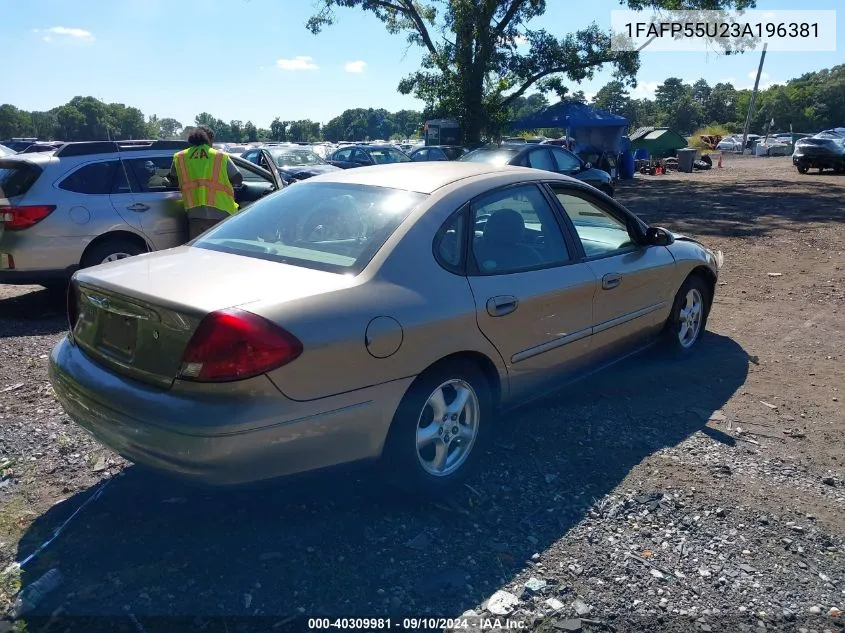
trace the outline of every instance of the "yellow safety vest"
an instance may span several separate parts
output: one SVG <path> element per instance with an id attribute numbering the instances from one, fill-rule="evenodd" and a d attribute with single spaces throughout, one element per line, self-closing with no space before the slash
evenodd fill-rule
<path id="1" fill-rule="evenodd" d="M 237 211 L 238 206 L 234 199 L 234 190 L 228 177 L 227 166 L 228 156 L 225 152 L 217 151 L 206 145 L 192 147 L 174 154 L 174 163 L 178 176 L 180 188 L 186 210 L 201 206 L 213 207 L 231 215 Z"/>

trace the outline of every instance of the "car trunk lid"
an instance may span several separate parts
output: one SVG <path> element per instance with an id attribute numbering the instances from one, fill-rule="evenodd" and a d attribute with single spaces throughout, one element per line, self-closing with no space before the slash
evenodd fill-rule
<path id="1" fill-rule="evenodd" d="M 349 286 L 349 276 L 186 246 L 170 250 L 148 254 L 79 271 L 74 279 L 72 300 L 75 304 L 71 325 L 73 340 L 92 358 L 115 372 L 140 381 L 167 388 L 172 386 L 179 372 L 184 352 L 203 317 L 212 312 L 238 306 L 248 308 L 248 304 L 270 297 L 282 303 Z"/>

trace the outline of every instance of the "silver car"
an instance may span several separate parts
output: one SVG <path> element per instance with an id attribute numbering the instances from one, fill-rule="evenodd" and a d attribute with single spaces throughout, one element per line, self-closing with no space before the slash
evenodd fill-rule
<path id="1" fill-rule="evenodd" d="M 447 493 L 483 452 L 495 413 L 556 389 L 566 381 L 617 360 L 655 341 L 684 355 L 702 338 L 722 258 L 693 240 L 644 223 L 618 203 L 573 178 L 540 170 L 483 163 L 429 162 L 364 167 L 317 176 L 270 195 L 188 245 L 76 272 L 69 297 L 70 333 L 52 350 L 49 371 L 57 396 L 72 419 L 128 459 L 187 478 L 214 484 L 250 482 L 354 461 L 384 457 L 385 480 L 426 492 Z"/>
<path id="2" fill-rule="evenodd" d="M 178 141 L 135 141 L 131 142 L 94 142 L 68 143 L 55 152 L 20 154 L 0 158 L 0 284 L 33 284 L 63 288 L 75 270 L 149 251 L 166 249 L 186 242 L 185 214 L 180 192 L 164 180 L 171 167 L 173 154 L 188 145 Z M 243 207 L 282 186 L 278 176 L 236 157 L 231 157 L 244 175 L 244 184 L 236 189 L 236 199 Z"/>

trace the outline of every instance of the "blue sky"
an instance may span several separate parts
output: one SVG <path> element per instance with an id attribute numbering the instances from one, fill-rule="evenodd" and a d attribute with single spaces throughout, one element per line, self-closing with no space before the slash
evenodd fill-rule
<path id="1" fill-rule="evenodd" d="M 356 10 L 339 10 L 337 23 L 315 37 L 303 25 L 315 6 L 312 0 L 118 0 L 38 0 L 34 2 L 4 2 L 0 24 L 0 64 L 8 73 L 0 100 L 28 110 L 52 108 L 79 94 L 139 107 L 147 114 L 173 117 L 188 125 L 201 110 L 225 120 L 241 119 L 265 128 L 276 115 L 285 120 L 307 118 L 325 122 L 348 107 L 419 108 L 420 103 L 395 91 L 399 80 L 417 67 L 422 53 L 408 47 L 402 36 L 389 36 L 375 18 Z M 638 87 L 631 92 L 635 97 L 652 96 L 655 87 L 669 75 L 692 81 L 702 77 L 712 83 L 730 81 L 739 88 L 751 86 L 759 58 L 756 53 L 727 58 L 713 53 L 643 53 Z M 801 9 L 844 9 L 837 14 L 837 53 L 772 52 L 767 56 L 762 85 L 781 82 L 801 74 L 845 62 L 843 40 L 845 7 L 840 0 L 808 0 Z M 617 0 L 548 0 L 548 11 L 535 25 L 561 35 L 595 21 L 609 29 L 611 10 L 622 8 Z M 573 89 L 593 94 L 610 79 L 607 71 Z M 758 0 L 757 9 L 794 9 L 794 0 Z"/>

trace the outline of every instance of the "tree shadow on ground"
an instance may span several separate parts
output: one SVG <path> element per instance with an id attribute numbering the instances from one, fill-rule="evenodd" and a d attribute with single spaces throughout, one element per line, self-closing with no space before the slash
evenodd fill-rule
<path id="1" fill-rule="evenodd" d="M 559 393 L 503 417 L 479 473 L 456 490 L 451 503 L 434 504 L 389 493 L 376 470 L 347 471 L 285 481 L 259 490 L 209 491 L 177 485 L 132 466 L 110 481 L 100 499 L 90 504 L 22 574 L 25 586 L 52 567 L 60 568 L 67 582 L 34 612 L 43 616 L 62 606 L 67 614 L 105 616 L 103 630 L 132 629 L 129 612 L 140 619 L 162 615 L 200 617 L 267 615 L 349 616 L 406 615 L 457 616 L 485 600 L 522 570 L 533 553 L 546 550 L 578 524 L 596 500 L 613 491 L 641 460 L 704 429 L 713 440 L 733 444 L 732 438 L 704 425 L 707 413 L 721 408 L 746 380 L 748 354 L 731 339 L 708 332 L 692 360 L 671 362 L 655 350 L 565 388 Z M 18 546 L 20 561 L 93 493 L 87 489 L 38 517 Z"/>
<path id="2" fill-rule="evenodd" d="M 67 328 L 66 305 L 66 295 L 59 291 L 49 291 L 45 289 L 37 289 L 27 293 L 0 299 L 0 339 L 21 336 L 34 336 L 54 334 Z"/>
<path id="3" fill-rule="evenodd" d="M 806 228 L 807 223 L 845 222 L 845 215 L 841 210 L 845 186 L 830 186 L 834 184 L 845 185 L 845 178 L 826 178 L 814 188 L 799 186 L 794 182 L 765 179 L 729 182 L 664 179 L 658 178 L 641 178 L 625 182 L 619 187 L 617 196 L 627 207 L 649 223 L 661 224 L 672 230 L 688 231 L 695 236 L 745 237 L 766 235 L 777 230 L 799 228 Z"/>

